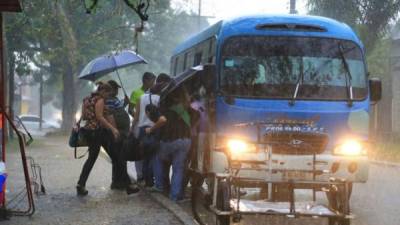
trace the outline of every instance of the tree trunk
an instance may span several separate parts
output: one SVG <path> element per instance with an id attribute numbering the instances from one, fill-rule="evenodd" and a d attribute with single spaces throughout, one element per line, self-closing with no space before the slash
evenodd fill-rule
<path id="1" fill-rule="evenodd" d="M 62 116 L 63 114 L 62 130 L 67 133 L 72 128 L 73 122 L 75 118 L 75 114 L 77 106 L 75 98 L 76 94 L 75 89 L 75 79 L 77 71 L 78 59 L 78 49 L 77 42 L 73 28 L 61 2 L 54 2 L 57 14 L 56 19 L 61 31 L 63 46 L 63 48 L 67 50 L 65 55 L 67 60 L 64 66 L 65 70 L 63 76 L 63 109 Z"/>
<path id="2" fill-rule="evenodd" d="M 63 98 L 62 111 L 62 119 L 63 117 L 62 125 L 62 129 L 65 133 L 71 130 L 75 116 L 76 109 L 75 98 L 75 85 L 73 77 L 73 72 L 71 66 L 66 66 L 66 70 L 63 70 L 67 73 L 63 75 L 63 93 L 62 100 Z"/>

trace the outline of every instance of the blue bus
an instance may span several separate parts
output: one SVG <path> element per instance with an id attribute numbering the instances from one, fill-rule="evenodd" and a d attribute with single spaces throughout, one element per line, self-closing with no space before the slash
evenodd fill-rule
<path id="1" fill-rule="evenodd" d="M 370 105 L 380 100 L 381 84 L 379 80 L 369 78 L 363 45 L 351 28 L 343 23 L 324 17 L 289 15 L 257 15 L 237 18 L 217 23 L 185 41 L 176 48 L 171 59 L 171 74 L 178 78 L 192 69 L 194 76 L 207 76 L 198 71 L 208 71 L 212 85 L 188 84 L 188 89 L 202 106 L 202 127 L 196 135 L 192 166 L 193 205 L 195 218 L 201 223 L 195 205 L 200 201 L 207 201 L 208 208 L 215 213 L 220 224 L 230 224 L 231 220 L 238 221 L 245 214 L 263 214 L 274 215 L 327 217 L 330 224 L 349 224 L 351 216 L 349 205 L 353 182 L 364 183 L 368 178 L 368 163 L 367 152 L 370 145 L 369 137 Z M 299 189 L 311 189 L 311 203 L 298 203 L 295 196 Z M 325 192 L 329 205 L 319 203 L 315 192 Z M 249 192 L 253 193 L 253 199 L 245 199 Z M 281 209 L 285 202 L 288 209 Z M 255 202 L 253 191 L 258 197 Z"/>

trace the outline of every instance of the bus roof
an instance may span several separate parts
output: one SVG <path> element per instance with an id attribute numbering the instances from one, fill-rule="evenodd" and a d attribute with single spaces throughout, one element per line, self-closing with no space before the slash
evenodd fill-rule
<path id="1" fill-rule="evenodd" d="M 296 36 L 321 37 L 341 39 L 353 41 L 363 48 L 363 46 L 360 40 L 348 25 L 326 17 L 294 15 L 290 14 L 286 15 L 261 15 L 245 16 L 223 21 L 220 21 L 188 39 L 174 49 L 173 55 L 178 54 L 188 48 L 214 36 L 217 36 L 220 41 L 232 36 L 245 35 L 258 35 L 281 36 Z M 325 31 L 300 31 L 272 29 L 257 29 L 256 25 L 281 25 L 284 24 L 293 24 L 305 26 L 310 26 L 320 28 Z"/>

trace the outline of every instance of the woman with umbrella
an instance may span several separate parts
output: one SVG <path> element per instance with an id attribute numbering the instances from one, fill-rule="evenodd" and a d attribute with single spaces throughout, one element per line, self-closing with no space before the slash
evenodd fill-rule
<path id="1" fill-rule="evenodd" d="M 88 194 L 88 192 L 85 187 L 89 175 L 98 157 L 100 149 L 102 137 L 104 133 L 104 129 L 110 130 L 115 140 L 119 138 L 120 134 L 119 132 L 106 117 L 109 116 L 109 111 L 105 104 L 105 100 L 111 96 L 112 92 L 112 87 L 108 84 L 100 82 L 96 91 L 89 96 L 83 100 L 82 109 L 82 119 L 86 122 L 83 128 L 85 136 L 89 146 L 88 151 L 89 153 L 88 158 L 84 164 L 79 180 L 77 184 L 77 195 L 84 196 Z"/>
<path id="2" fill-rule="evenodd" d="M 78 195 L 87 195 L 88 192 L 85 188 L 87 178 L 97 158 L 101 144 L 102 136 L 102 130 L 99 128 L 103 127 L 110 130 L 116 141 L 119 138 L 120 134 L 115 125 L 106 120 L 104 116 L 110 112 L 105 105 L 105 99 L 111 97 L 112 87 L 108 84 L 101 83 L 98 88 L 98 91 L 85 99 L 82 112 L 83 115 L 88 117 L 89 123 L 91 124 L 88 141 L 89 141 L 89 159 L 85 162 L 77 187 Z M 103 55 L 94 59 L 86 65 L 78 77 L 82 79 L 93 81 L 103 76 L 115 71 L 125 96 L 127 96 L 122 84 L 118 71 L 117 69 L 140 63 L 147 63 L 146 60 L 135 52 L 130 50 L 123 50 L 114 54 Z M 137 186 L 130 190 L 128 185 L 127 193 L 137 192 Z"/>
<path id="3" fill-rule="evenodd" d="M 107 137 L 103 138 L 104 143 L 103 146 L 109 154 L 112 160 L 112 178 L 111 189 L 122 189 L 126 188 L 127 193 L 130 194 L 140 191 L 136 184 L 131 183 L 129 176 L 127 172 L 127 166 L 126 161 L 122 160 L 120 156 L 122 148 L 123 141 L 127 138 L 130 128 L 130 119 L 128 114 L 125 109 L 130 99 L 120 100 L 118 98 L 118 91 L 121 87 L 118 83 L 113 80 L 109 80 L 107 83 L 112 87 L 112 93 L 110 98 L 106 99 L 105 103 L 109 110 L 112 116 L 112 121 L 116 128 L 118 129 L 120 136 L 116 141 L 110 136 L 112 135 L 109 131 Z"/>

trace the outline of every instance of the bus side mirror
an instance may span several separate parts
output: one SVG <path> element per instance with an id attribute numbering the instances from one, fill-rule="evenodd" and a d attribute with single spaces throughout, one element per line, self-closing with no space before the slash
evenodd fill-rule
<path id="1" fill-rule="evenodd" d="M 203 67 L 202 82 L 208 94 L 209 93 L 215 91 L 217 81 L 216 70 L 216 65 L 214 64 L 204 64 Z"/>
<path id="2" fill-rule="evenodd" d="M 376 104 L 380 99 L 381 101 L 382 93 L 382 84 L 380 79 L 378 78 L 372 78 L 370 79 L 369 80 L 369 84 L 370 96 L 370 100 L 372 104 Z"/>

